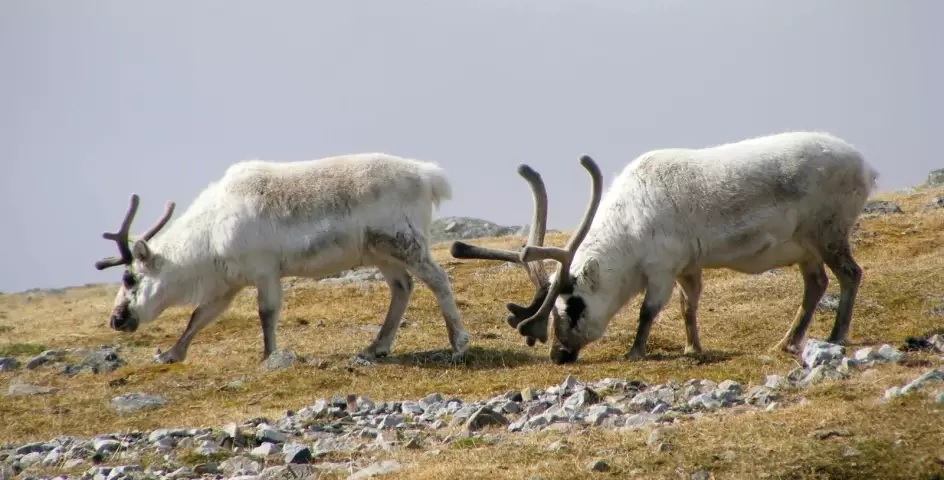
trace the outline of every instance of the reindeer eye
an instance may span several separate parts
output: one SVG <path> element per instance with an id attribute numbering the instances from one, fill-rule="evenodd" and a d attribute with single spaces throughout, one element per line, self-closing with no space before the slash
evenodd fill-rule
<path id="1" fill-rule="evenodd" d="M 126 288 L 133 288 L 136 282 L 134 275 L 130 272 L 126 271 L 123 275 L 122 280 L 123 283 Z"/>
<path id="2" fill-rule="evenodd" d="M 570 322 L 571 329 L 575 328 L 581 316 L 586 308 L 586 305 L 581 297 L 571 296 L 566 301 L 566 307 L 565 312 L 567 315 Z"/>

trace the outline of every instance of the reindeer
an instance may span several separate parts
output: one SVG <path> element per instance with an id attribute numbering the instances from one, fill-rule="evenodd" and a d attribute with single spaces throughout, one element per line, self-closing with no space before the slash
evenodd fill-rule
<path id="1" fill-rule="evenodd" d="M 530 306 L 508 303 L 508 323 L 526 337 L 528 344 L 546 343 L 549 317 L 553 317 L 554 340 L 549 355 L 554 364 L 575 363 L 582 348 L 601 337 L 613 316 L 636 295 L 644 290 L 635 340 L 624 357 L 628 360 L 644 359 L 651 325 L 670 298 L 678 283 L 686 334 L 685 354 L 702 353 L 696 322 L 704 269 L 727 269 L 751 275 L 796 264 L 804 280 L 803 298 L 790 328 L 773 349 L 797 355 L 815 309 L 828 285 L 826 266 L 836 275 L 841 289 L 839 306 L 828 341 L 846 345 L 862 271 L 852 256 L 849 237 L 867 198 L 874 189 L 878 174 L 852 145 L 830 134 L 818 132 L 786 132 L 701 149 L 671 148 L 648 151 L 623 168 L 603 197 L 601 171 L 588 155 L 579 159 L 592 178 L 591 199 L 581 223 L 564 248 L 546 247 L 542 245 L 544 221 L 534 221 L 527 245 L 519 252 L 471 246 L 463 242 L 454 242 L 450 249 L 453 258 L 510 260 L 520 265 L 551 259 L 560 265 L 556 273 L 539 284 Z M 523 175 L 535 193 L 535 218 L 547 215 L 543 184 L 531 174 Z M 532 170 L 523 164 L 518 173 Z"/>
<path id="2" fill-rule="evenodd" d="M 174 202 L 169 202 L 158 222 L 138 239 L 129 240 L 129 231 L 140 201 L 135 193 L 119 230 L 102 236 L 117 243 L 120 256 L 102 259 L 94 265 L 99 270 L 121 265 L 126 266 L 110 318 L 111 329 L 134 333 L 141 324 L 153 321 L 169 306 L 188 304 L 196 306 L 182 335 L 171 349 L 157 355 L 156 360 L 163 363 L 183 362 L 194 337 L 229 307 L 236 294 L 248 286 L 255 286 L 263 337 L 263 361 L 276 349 L 276 327 L 283 304 L 281 278 L 291 275 L 319 279 L 357 266 L 377 266 L 392 293 L 383 325 L 373 340 L 358 356 L 368 360 L 388 356 L 414 287 L 413 274 L 432 290 L 443 316 L 455 360 L 464 355 L 470 339 L 459 316 L 447 275 L 431 257 L 429 231 L 433 208 L 451 197 L 451 187 L 443 169 L 434 164 L 378 153 L 364 153 L 285 163 L 250 160 L 231 165 L 220 180 L 209 184 L 179 218 L 158 235 L 173 214 Z"/>

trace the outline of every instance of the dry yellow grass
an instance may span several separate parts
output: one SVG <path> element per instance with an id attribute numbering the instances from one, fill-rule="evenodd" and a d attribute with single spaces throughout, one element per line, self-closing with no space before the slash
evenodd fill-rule
<path id="1" fill-rule="evenodd" d="M 418 398 L 433 391 L 465 398 L 487 397 L 510 390 L 559 383 L 567 373 L 586 381 L 610 376 L 660 383 L 670 379 L 704 378 L 756 383 L 766 374 L 784 374 L 796 360 L 766 352 L 784 333 L 801 298 L 800 274 L 789 268 L 784 275 L 750 276 L 720 271 L 707 272 L 700 321 L 705 357 L 696 360 L 682 355 L 684 332 L 676 301 L 660 316 L 651 334 L 648 360 L 629 364 L 620 358 L 633 339 L 639 298 L 618 313 L 603 340 L 586 348 L 578 364 L 556 367 L 547 360 L 547 345 L 528 349 L 519 335 L 504 323 L 504 302 L 530 300 L 531 286 L 521 271 L 492 262 L 452 260 L 446 244 L 435 246 L 435 255 L 450 275 L 460 310 L 473 339 L 468 365 L 451 366 L 423 363 L 424 353 L 449 349 L 442 319 L 429 290 L 417 287 L 394 347 L 394 357 L 371 368 L 349 368 L 348 358 L 369 343 L 390 298 L 383 282 L 368 286 L 300 284 L 286 293 L 284 314 L 278 328 L 278 346 L 327 361 L 324 368 L 297 365 L 285 371 L 270 372 L 260 369 L 261 336 L 253 292 L 245 292 L 221 318 L 197 337 L 184 364 L 169 366 L 149 364 L 154 348 L 171 346 L 185 325 L 190 310 L 175 308 L 133 334 L 120 334 L 106 327 L 114 292 L 113 286 L 73 288 L 62 294 L 0 295 L 0 353 L 11 350 L 25 361 L 31 348 L 91 347 L 119 343 L 128 365 L 106 375 L 83 373 L 68 379 L 53 368 L 0 374 L 3 391 L 13 380 L 58 388 L 54 395 L 0 398 L 0 438 L 3 442 L 47 439 L 61 434 L 86 435 L 125 430 L 180 426 L 216 426 L 260 415 L 273 417 L 334 394 L 358 393 L 377 400 Z M 882 367 L 844 383 L 821 385 L 803 393 L 811 402 L 764 414 L 725 414 L 683 423 L 670 437 L 671 450 L 656 453 L 644 446 L 646 431 L 622 433 L 595 431 L 514 435 L 499 445 L 444 446 L 438 457 L 407 451 L 390 454 L 413 466 L 389 478 L 573 478 L 587 477 L 586 461 L 604 455 L 614 470 L 595 475 L 610 478 L 673 478 L 702 466 L 719 478 L 846 478 L 940 478 L 944 471 L 944 414 L 924 396 L 890 403 L 877 402 L 885 388 L 904 383 L 931 367 L 941 368 L 941 357 L 910 354 L 907 365 Z M 928 310 L 944 303 L 944 210 L 922 211 L 921 207 L 944 190 L 936 187 L 911 194 L 884 194 L 877 197 L 895 199 L 907 213 L 861 219 L 861 236 L 853 251 L 865 272 L 851 331 L 854 345 L 899 344 L 907 337 L 941 329 L 943 319 Z M 130 391 L 159 392 L 168 399 L 167 407 L 122 417 L 104 408 L 109 398 Z M 817 313 L 808 336 L 824 339 L 833 321 L 833 313 Z M 846 429 L 851 435 L 819 441 L 808 437 L 815 428 Z M 566 451 L 547 454 L 543 447 L 564 436 L 572 447 Z M 522 238 L 476 240 L 490 246 L 518 247 Z M 221 388 L 236 379 L 244 381 L 242 390 L 230 391 Z M 548 244 L 563 245 L 565 235 L 549 235 Z M 830 292 L 839 291 L 831 273 Z"/>

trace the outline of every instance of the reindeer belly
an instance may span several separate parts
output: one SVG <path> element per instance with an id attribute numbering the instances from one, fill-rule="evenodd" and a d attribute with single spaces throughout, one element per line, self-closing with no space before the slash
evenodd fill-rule
<path id="1" fill-rule="evenodd" d="M 294 251 L 285 256 L 282 265 L 283 276 L 300 276 L 318 278 L 342 271 L 361 266 L 362 262 L 362 257 L 355 235 L 332 234 L 328 235 L 320 235 L 309 240 L 303 248 Z"/>
<path id="2" fill-rule="evenodd" d="M 725 255 L 714 258 L 710 258 L 704 264 L 704 268 L 724 268 L 743 273 L 756 274 L 775 268 L 794 264 L 809 256 L 808 250 L 792 239 L 779 240 L 768 234 L 765 238 L 761 238 L 747 248 L 734 252 L 729 252 Z"/>

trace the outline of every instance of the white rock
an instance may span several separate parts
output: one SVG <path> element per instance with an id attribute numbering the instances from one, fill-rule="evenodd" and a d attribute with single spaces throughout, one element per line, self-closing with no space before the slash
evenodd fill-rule
<path id="1" fill-rule="evenodd" d="M 877 353 L 878 356 L 885 361 L 897 363 L 904 359 L 904 354 L 895 348 L 887 344 L 883 344 L 879 349 Z"/>
<path id="2" fill-rule="evenodd" d="M 360 480 L 396 472 L 403 468 L 401 464 L 395 460 L 381 460 L 383 461 L 376 462 L 354 473 L 347 477 L 347 480 Z"/>
<path id="3" fill-rule="evenodd" d="M 840 345 L 830 343 L 814 339 L 808 339 L 805 345 L 802 354 L 803 363 L 809 368 L 814 368 L 817 366 L 825 364 L 836 363 L 844 356 L 844 347 Z"/>
<path id="4" fill-rule="evenodd" d="M 286 441 L 288 436 L 271 425 L 265 424 L 260 424 L 256 430 L 256 438 L 260 440 L 275 443 L 282 443 Z"/>
<path id="5" fill-rule="evenodd" d="M 262 444 L 252 449 L 250 453 L 251 456 L 264 458 L 271 455 L 277 454 L 281 452 L 281 448 L 277 445 L 271 442 L 263 442 Z"/>

